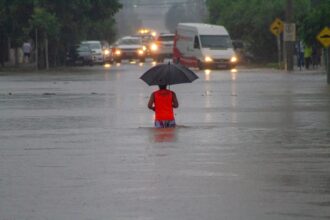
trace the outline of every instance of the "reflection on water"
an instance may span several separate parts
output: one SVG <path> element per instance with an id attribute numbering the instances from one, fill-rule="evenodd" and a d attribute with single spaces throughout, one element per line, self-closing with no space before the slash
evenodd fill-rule
<path id="1" fill-rule="evenodd" d="M 176 132 L 177 128 L 154 128 L 152 129 L 151 130 L 151 135 L 153 142 L 159 143 L 166 142 L 174 142 L 178 139 L 177 138 Z"/>
<path id="2" fill-rule="evenodd" d="M 231 85 L 231 106 L 233 110 L 231 112 L 231 122 L 233 123 L 237 123 L 237 110 L 236 112 L 237 104 L 237 92 L 236 83 L 237 75 L 237 71 L 236 69 L 232 69 L 231 72 L 231 80 L 232 78 Z"/>
<path id="3" fill-rule="evenodd" d="M 0 88 L 0 207 L 1 219 L 21 219 L 24 215 L 32 219 L 104 219 L 106 214 L 108 219 L 148 219 L 213 220 L 217 219 L 272 220 L 327 220 L 330 215 L 330 101 L 330 91 L 324 84 L 324 74 L 284 74 L 276 72 L 262 74 L 258 72 L 241 70 L 237 73 L 217 70 L 206 71 L 210 81 L 204 80 L 204 71 L 198 71 L 202 79 L 190 85 L 182 85 L 175 87 L 182 103 L 178 113 L 178 122 L 187 125 L 166 129 L 153 129 L 153 112 L 147 110 L 146 105 L 152 88 L 144 86 L 136 72 L 143 69 L 136 65 L 130 65 L 123 62 L 122 68 L 116 68 L 115 64 L 108 70 L 98 66 L 83 68 L 82 72 L 30 73 L 1 73 Z M 144 67 L 149 68 L 148 61 Z"/>
<path id="4" fill-rule="evenodd" d="M 107 63 L 105 65 L 104 63 L 104 68 L 108 69 L 109 68 L 111 67 L 111 64 Z"/>
<path id="5" fill-rule="evenodd" d="M 206 81 L 210 81 L 210 78 L 211 70 L 207 69 L 205 70 L 204 71 L 205 75 L 205 79 Z"/>
<path id="6" fill-rule="evenodd" d="M 232 69 L 231 72 L 231 78 L 234 82 L 237 78 L 237 70 L 236 69 Z"/>

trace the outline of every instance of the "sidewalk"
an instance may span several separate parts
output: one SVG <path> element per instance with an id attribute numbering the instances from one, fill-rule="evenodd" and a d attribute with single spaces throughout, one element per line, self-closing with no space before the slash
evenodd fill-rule
<path id="1" fill-rule="evenodd" d="M 11 70 L 20 71 L 32 71 L 36 69 L 36 64 L 35 62 L 27 63 L 20 63 L 16 65 L 15 63 L 11 62 L 5 62 L 5 63 L 3 68 L 0 64 L 0 71 L 4 71 L 8 70 L 13 71 Z"/>
<path id="2" fill-rule="evenodd" d="M 303 67 L 294 66 L 294 68 L 293 72 L 309 73 L 326 73 L 326 71 L 325 66 L 309 67 L 311 68 L 307 69 Z"/>

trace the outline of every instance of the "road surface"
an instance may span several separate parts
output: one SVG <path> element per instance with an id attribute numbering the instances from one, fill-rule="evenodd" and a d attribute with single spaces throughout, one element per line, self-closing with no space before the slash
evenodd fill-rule
<path id="1" fill-rule="evenodd" d="M 287 73 L 270 69 L 240 69 L 236 72 L 224 70 L 207 72 L 195 70 L 200 78 L 193 83 L 170 86 L 177 94 L 180 106 L 175 113 L 178 127 L 174 129 L 153 129 L 153 113 L 146 107 L 149 96 L 156 87 L 149 87 L 138 77 L 152 65 L 147 63 L 143 66 L 128 64 L 106 68 L 99 66 L 33 73 L 0 72 L 0 220 L 170 220 L 313 220 L 330 219 L 330 89 L 326 82 L 326 75 L 315 71 Z"/>

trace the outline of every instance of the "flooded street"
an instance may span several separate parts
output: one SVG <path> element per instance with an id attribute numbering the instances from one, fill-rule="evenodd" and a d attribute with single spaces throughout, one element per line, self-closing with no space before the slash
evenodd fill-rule
<path id="1" fill-rule="evenodd" d="M 18 73 L 0 73 L 0 220 L 194 220 L 315 220 L 330 219 L 330 88 L 326 83 L 326 74 L 309 71 L 288 73 L 270 69 L 238 69 L 237 73 L 226 70 L 214 71 L 195 71 L 200 78 L 190 84 L 173 85 L 170 89 L 176 92 L 180 106 L 174 113 L 178 127 L 174 129 L 153 129 L 153 112 L 146 107 L 151 93 L 157 87 L 150 87 L 138 78 L 152 65 L 147 63 L 143 66 L 128 64 L 106 68 L 99 66 L 67 69 L 56 72 Z"/>

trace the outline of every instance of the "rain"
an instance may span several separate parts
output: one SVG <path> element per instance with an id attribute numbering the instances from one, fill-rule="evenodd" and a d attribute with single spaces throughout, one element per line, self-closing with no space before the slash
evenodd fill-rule
<path id="1" fill-rule="evenodd" d="M 15 52 L 14 43 L 0 70 L 0 220 L 60 220 L 101 220 L 216 220 L 220 219 L 237 220 L 315 220 L 330 219 L 330 93 L 328 68 L 324 54 L 318 64 L 312 60 L 309 69 L 294 55 L 292 70 L 288 69 L 290 62 L 281 57 L 278 61 L 277 36 L 268 29 L 265 37 L 273 40 L 267 48 L 273 48 L 273 54 L 266 57 L 247 46 L 245 62 L 213 65 L 206 62 L 202 66 L 183 62 L 185 58 L 166 57 L 161 61 L 155 60 L 150 54 L 143 57 L 121 57 L 120 62 L 112 57 L 126 52 L 116 44 L 117 40 L 134 32 L 134 38 L 141 27 L 157 31 L 157 36 L 163 33 L 172 34 L 178 30 L 178 23 L 205 23 L 215 15 L 207 4 L 219 3 L 223 1 L 183 0 L 120 0 L 123 7 L 114 14 L 115 24 L 102 34 L 83 32 L 94 37 L 82 40 L 100 40 L 104 56 L 104 63 L 77 63 L 69 65 L 55 55 L 55 51 L 61 54 L 64 44 L 54 49 L 53 38 L 49 37 L 49 61 L 47 70 L 44 40 L 38 50 L 39 55 L 33 50 L 30 57 L 25 57 L 21 47 Z M 179 106 L 173 110 L 176 126 L 172 128 L 155 128 L 156 112 L 148 108 L 148 102 L 154 92 L 158 90 L 157 82 L 146 82 L 142 75 L 161 66 L 171 66 L 191 72 L 190 81 L 170 82 L 167 88 L 176 94 Z M 29 36 L 35 43 L 35 33 L 33 28 Z M 248 45 L 242 37 L 235 42 Z M 268 18 L 270 26 L 274 18 Z M 214 48 L 206 51 L 216 51 L 220 48 Z"/>

